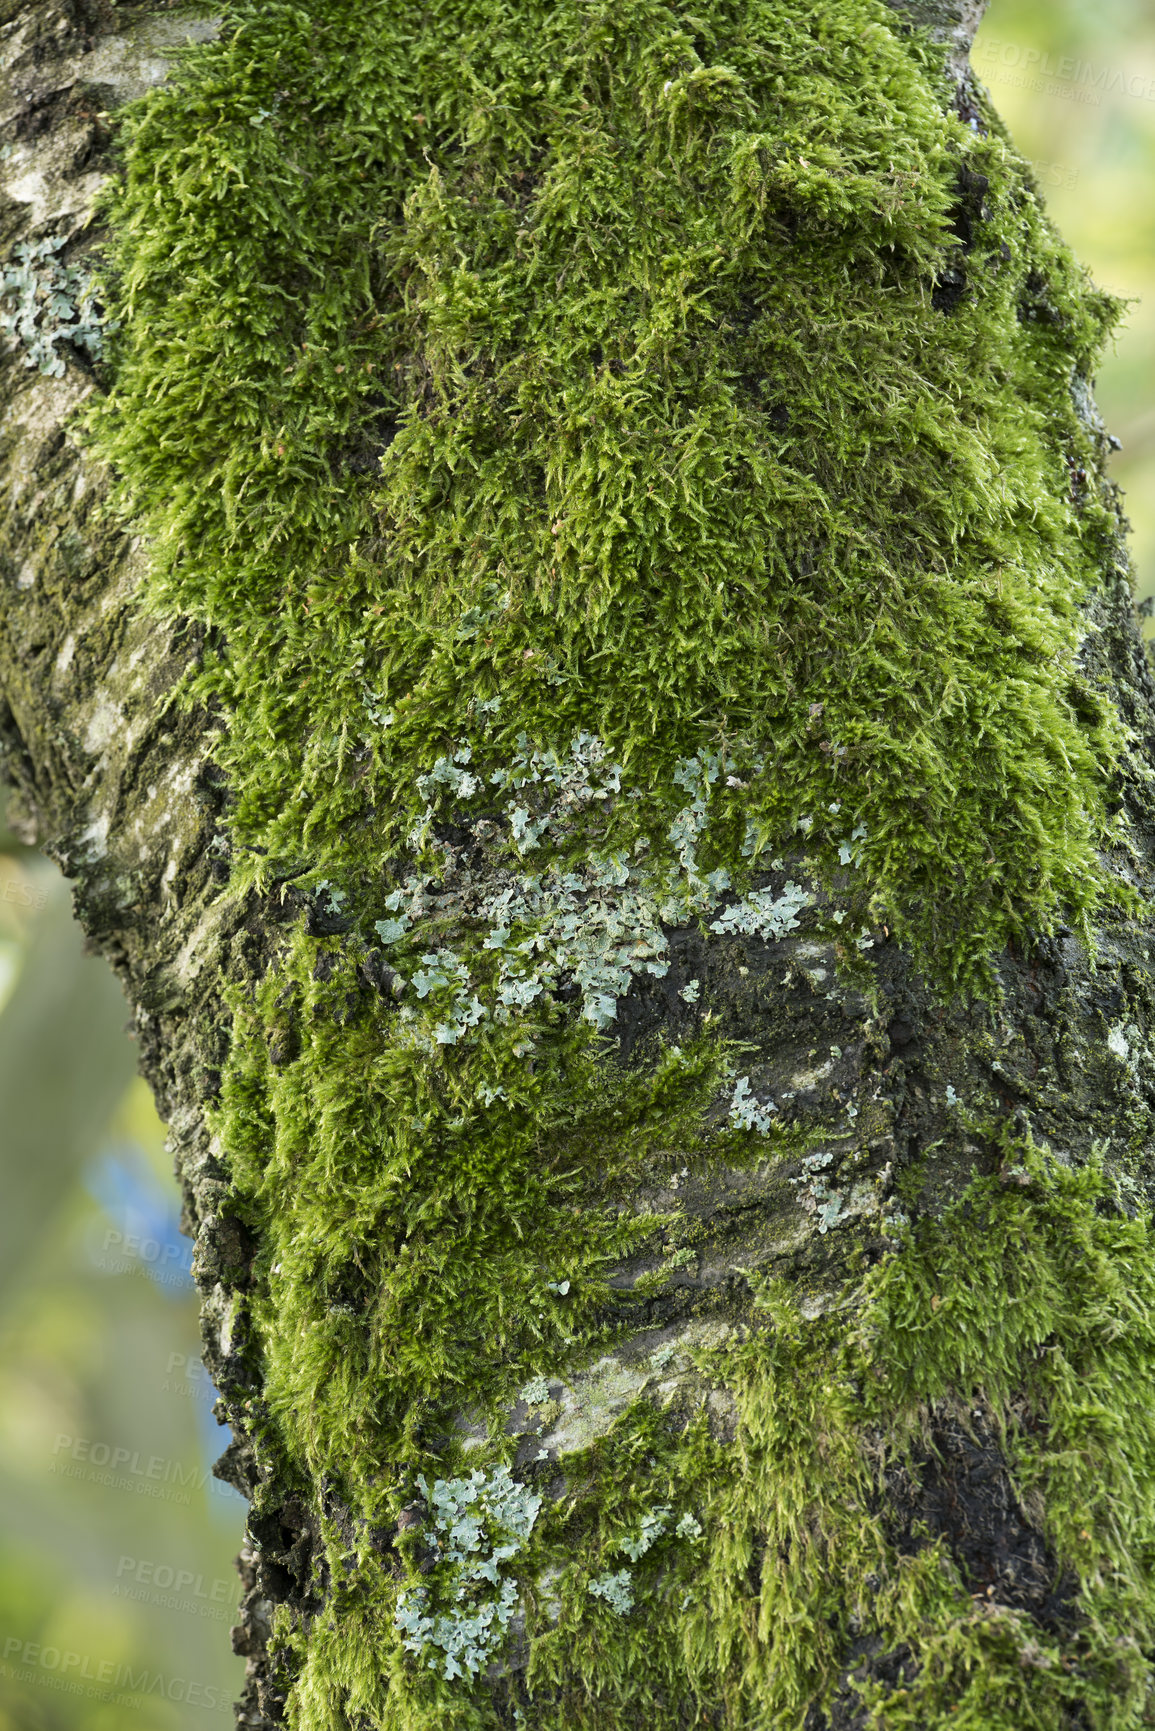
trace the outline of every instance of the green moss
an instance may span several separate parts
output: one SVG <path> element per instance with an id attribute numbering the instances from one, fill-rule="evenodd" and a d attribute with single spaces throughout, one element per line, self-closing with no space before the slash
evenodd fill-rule
<path id="1" fill-rule="evenodd" d="M 1108 1187 L 1093 1168 L 1077 1174 L 1007 1145 L 1032 1180 L 1028 1188 L 982 1180 L 944 1221 L 928 1226 L 865 1281 L 855 1306 L 819 1323 L 803 1324 L 784 1289 L 763 1291 L 764 1325 L 702 1360 L 731 1391 L 739 1413 L 736 1442 L 713 1442 L 704 1421 L 685 1429 L 643 1405 L 625 1428 L 570 1464 L 570 1498 L 544 1513 L 533 1542 L 566 1580 L 560 1614 L 531 1616 L 530 1683 L 535 1727 L 604 1728 L 628 1710 L 650 1724 L 798 1725 L 839 1676 L 854 1638 L 859 1656 L 908 1648 L 913 1675 L 902 1687 L 866 1686 L 870 1726 L 1061 1727 L 1078 1708 L 1094 1727 L 1141 1724 L 1155 1605 L 1150 1583 L 1155 1452 L 1148 1374 L 1154 1293 L 1148 1226 L 1097 1213 Z M 901 1548 L 888 1525 L 885 1476 L 919 1444 L 933 1403 L 956 1403 L 965 1424 L 976 1399 L 1002 1431 L 1025 1505 L 1043 1507 L 1057 1572 L 1078 1583 L 1067 1626 L 1044 1628 L 1024 1610 L 986 1600 L 941 1539 Z M 632 1573 L 636 1607 L 622 1623 L 582 1602 L 587 1579 L 621 1562 L 619 1535 L 660 1504 L 695 1515 L 707 1536 L 687 1546 L 670 1524 Z"/>
<path id="2" fill-rule="evenodd" d="M 507 762 L 520 731 L 544 747 L 596 732 L 647 797 L 613 814 L 611 835 L 664 831 L 676 758 L 745 736 L 765 757 L 751 789 L 715 789 L 716 853 L 729 864 L 737 812 L 783 842 L 808 815 L 817 859 L 834 866 L 842 830 L 823 815 L 836 800 L 865 828 L 862 898 L 962 979 L 1006 938 L 1092 898 L 1103 724 L 1073 685 L 1078 597 L 1113 526 L 1093 490 L 1073 508 L 1071 472 L 1098 464 L 1069 387 L 1090 374 L 1113 311 L 1053 238 L 1009 148 L 941 112 L 933 66 L 873 0 L 810 8 L 726 3 L 691 19 L 664 5 L 368 7 L 235 5 L 228 40 L 202 51 L 181 84 L 144 102 L 128 132 L 127 179 L 114 204 L 123 341 L 100 433 L 159 552 L 155 599 L 213 624 L 228 649 L 208 661 L 200 685 L 230 716 L 220 748 L 236 791 L 235 834 L 264 878 L 314 867 L 363 902 L 422 807 L 414 777 L 467 735 L 469 701 L 500 694 L 492 755 Z M 962 302 L 947 313 L 934 299 L 968 203 L 975 234 Z M 984 223 L 972 177 L 988 177 Z"/>
<path id="3" fill-rule="evenodd" d="M 697 1143 L 703 1110 L 718 1089 L 722 1059 L 713 1044 L 664 1052 L 653 1066 L 629 1073 L 598 1061 L 602 1044 L 590 1029 L 551 1028 L 548 1021 L 492 1031 L 464 1054 L 422 1052 L 393 1039 L 378 1013 L 348 1008 L 354 965 L 336 957 L 325 981 L 312 980 L 317 947 L 307 939 L 295 942 L 282 972 L 265 984 L 257 1011 L 238 1005 L 236 1046 L 221 1113 L 239 1205 L 261 1234 L 256 1293 L 250 1307 L 263 1347 L 264 1392 L 270 1411 L 301 1465 L 334 1483 L 372 1520 L 395 1508 L 396 1482 L 380 1483 L 381 1462 L 403 1458 L 410 1470 L 440 1471 L 456 1414 L 475 1405 L 511 1404 L 533 1369 L 558 1363 L 577 1336 L 595 1338 L 612 1324 L 604 1275 L 633 1248 L 653 1237 L 665 1217 L 622 1212 L 622 1205 L 658 1157 Z M 295 989 L 295 1016 L 307 1042 L 294 1061 L 276 1070 L 268 1059 L 271 1037 Z M 532 1067 L 510 1048 L 536 1033 Z M 480 1099 L 479 1071 L 498 1094 L 487 1107 Z M 732 1158 L 744 1139 L 722 1134 Z"/>
<path id="4" fill-rule="evenodd" d="M 1155 1607 L 1150 1578 L 1155 1530 L 1155 1430 L 1148 1387 L 1155 1285 L 1149 1224 L 1111 1214 L 1108 1182 L 1095 1167 L 1075 1173 L 1007 1140 L 1004 1172 L 1019 1171 L 1028 1183 L 981 1180 L 943 1221 L 922 1225 L 899 1255 L 869 1273 L 850 1306 L 819 1322 L 802 1323 L 789 1293 L 772 1284 L 761 1293 L 758 1326 L 699 1356 L 704 1376 L 729 1390 L 738 1416 L 735 1439 L 714 1437 L 708 1419 L 640 1399 L 612 1432 L 567 1459 L 567 1495 L 544 1506 L 516 1567 L 526 1595 L 528 1670 L 496 1707 L 489 1687 L 450 1687 L 433 1672 L 399 1664 L 387 1618 L 351 1607 L 347 1623 L 281 1633 L 303 1668 L 292 1724 L 328 1727 L 353 1706 L 390 1731 L 445 1723 L 496 1728 L 515 1703 L 535 1731 L 602 1731 L 628 1717 L 652 1726 L 802 1726 L 808 1708 L 840 1685 L 850 1655 L 897 1654 L 908 1662 L 898 1686 L 862 1676 L 847 1686 L 871 1728 L 965 1726 L 971 1731 L 1068 1727 L 1074 1714 L 1097 1731 L 1145 1724 Z M 941 1537 L 902 1535 L 886 1523 L 893 1502 L 885 1480 L 922 1448 L 936 1403 L 969 1424 L 974 1406 L 1002 1437 L 1022 1502 L 1042 1517 L 1066 1611 L 1050 1624 L 981 1591 Z M 632 1606 L 590 1591 L 626 1571 Z M 412 1581 L 428 1583 L 414 1559 Z"/>
<path id="5" fill-rule="evenodd" d="M 248 1415 L 277 1487 L 340 1497 L 362 1539 L 331 1523 L 329 1607 L 308 1625 L 282 1617 L 293 1726 L 494 1726 L 499 1707 L 402 1651 L 395 1579 L 366 1535 L 394 1524 L 420 1473 L 449 1480 L 510 1455 L 506 1419 L 527 1376 L 581 1365 L 639 1320 L 606 1277 L 674 1218 L 636 1208 L 638 1186 L 677 1161 L 740 1163 L 806 1148 L 813 1137 L 777 1115 L 712 1028 L 709 980 L 682 989 L 700 1030 L 678 1048 L 650 1038 L 623 1069 L 605 1042 L 632 981 L 664 977 L 670 926 L 695 924 L 722 949 L 736 932 L 827 934 L 867 973 L 872 922 L 888 921 L 943 987 L 973 987 L 1008 940 L 1090 913 L 1103 891 L 1104 792 L 1118 725 L 1076 669 L 1080 605 L 1117 532 L 1077 400 L 1115 313 L 1050 232 L 1014 152 L 949 113 L 938 59 L 876 0 L 727 0 L 692 14 L 652 0 L 592 4 L 236 3 L 226 31 L 128 119 L 123 180 L 110 200 L 114 383 L 91 424 L 155 553 L 148 605 L 210 627 L 192 693 L 218 717 L 235 885 L 296 897 L 301 913 L 268 980 L 234 999 L 234 1041 L 217 1120 L 240 1213 L 260 1245 L 245 1309 L 263 1393 Z M 1056 1437 L 1078 1427 L 1035 1323 L 1079 1342 L 1091 1376 L 1137 1349 L 1145 1323 L 1092 1340 L 1046 1271 L 1063 1263 L 1058 1220 L 1080 1222 L 1083 1284 L 1138 1266 L 1139 1229 L 1097 1223 L 1086 1180 L 1051 1175 L 1044 1203 L 983 1191 L 988 1291 L 945 1224 L 869 1283 L 853 1343 L 829 1320 L 804 1328 L 769 1294 L 773 1323 L 710 1359 L 740 1417 L 737 1449 L 712 1440 L 705 1411 L 672 1424 L 648 1401 L 576 1459 L 589 1485 L 546 1507 L 517 1566 L 530 1603 L 528 1724 L 603 1727 L 643 1711 L 660 1728 L 701 1697 L 701 1723 L 792 1725 L 833 1676 L 868 1571 L 885 1584 L 862 1611 L 882 1640 L 918 1644 L 912 1725 L 997 1684 L 1025 1703 L 1020 1622 L 958 1615 L 963 1589 L 931 1549 L 897 1562 L 871 1508 L 870 1425 L 887 1451 L 940 1393 L 1038 1387 Z M 1094 1602 L 1087 1662 L 1094 1700 L 1122 1614 L 1147 1617 L 1138 1561 L 1147 1507 L 1127 1476 L 1149 1445 L 1141 1418 L 1135 1438 L 1046 1458 L 1048 1520 Z M 1073 1511 L 1105 1460 L 1135 1532 L 1088 1508 L 1085 1526 L 1112 1561 L 1101 1592 Z M 1072 1672 L 1047 1662 L 1019 1719 L 988 1719 L 977 1694 L 958 1724 L 1054 1724 Z M 616 1539 L 666 1505 L 706 1530 L 667 1531 L 628 1565 Z M 993 1313 L 1017 1232 L 1034 1247 L 1020 1314 Z M 958 1284 L 941 1314 L 907 1315 L 936 1259 Z M 554 1567 L 560 1610 L 551 1622 L 540 1585 Z"/>

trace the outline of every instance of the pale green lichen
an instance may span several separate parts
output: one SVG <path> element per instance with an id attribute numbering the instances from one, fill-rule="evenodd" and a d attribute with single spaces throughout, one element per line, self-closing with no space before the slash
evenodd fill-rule
<path id="1" fill-rule="evenodd" d="M 449 949 L 420 953 L 421 966 L 408 976 L 420 1001 L 431 997 L 451 1013 L 431 1029 L 434 1042 L 455 1045 L 488 1016 L 502 1024 L 568 979 L 580 994 L 582 1017 L 599 1030 L 609 1029 L 636 976 L 663 977 L 669 970 L 666 927 L 701 920 L 714 935 L 751 934 L 768 941 L 794 931 L 814 896 L 789 879 L 782 886 L 737 890 L 729 870 L 700 871 L 696 849 L 709 838 L 708 787 L 738 759 L 714 752 L 676 764 L 672 782 L 695 793 L 694 801 L 677 812 L 667 832 L 676 858 L 649 863 L 656 838 L 641 834 L 629 850 L 600 851 L 586 840 L 582 817 L 592 809 L 599 825 L 619 801 L 640 798 L 596 736 L 575 735 L 567 751 L 534 749 L 522 734 L 511 764 L 492 768 L 482 744 L 463 743 L 415 780 L 426 809 L 409 837 L 418 869 L 382 899 L 394 918 L 373 920 L 373 928 L 399 970 L 406 968 L 406 942 L 426 932 L 431 916 L 443 925 L 456 918 L 474 929 L 475 969 Z M 435 833 L 438 816 L 453 822 L 454 843 L 441 842 Z M 756 841 L 744 849 L 749 871 L 765 864 Z M 328 894 L 327 910 L 337 911 L 327 879 L 314 889 Z"/>
<path id="2" fill-rule="evenodd" d="M 644 1512 L 636 1530 L 618 1540 L 616 1548 L 635 1563 L 650 1550 L 655 1542 L 666 1530 L 669 1524 L 672 1512 L 668 1506 L 661 1506 Z"/>
<path id="3" fill-rule="evenodd" d="M 773 1118 L 779 1109 L 771 1100 L 761 1105 L 751 1091 L 749 1077 L 743 1076 L 737 1079 L 729 1108 L 730 1119 L 740 1129 L 754 1130 L 764 1135 L 771 1131 Z"/>
<path id="4" fill-rule="evenodd" d="M 475 1469 L 468 1479 L 438 1480 L 430 1487 L 421 1475 L 416 1481 L 431 1514 L 430 1529 L 438 1549 L 437 1566 L 421 1585 L 401 1592 L 394 1615 L 394 1627 L 403 1634 L 405 1649 L 439 1670 L 446 1680 L 476 1676 L 491 1660 L 504 1641 L 519 1600 L 516 1584 L 502 1568 L 516 1557 L 531 1534 L 543 1499 L 513 1479 L 506 1467 L 498 1466 L 491 1474 Z"/>
<path id="5" fill-rule="evenodd" d="M 629 1613 L 634 1604 L 631 1572 L 624 1568 L 590 1582 L 588 1589 L 591 1596 L 603 1599 L 616 1616 L 623 1617 Z"/>
<path id="6" fill-rule="evenodd" d="M 68 344 L 94 361 L 102 357 L 106 339 L 118 328 L 118 320 L 103 320 L 95 302 L 95 282 L 92 272 L 83 265 L 63 262 L 59 256 L 69 237 L 50 236 L 39 241 L 17 244 L 11 261 L 0 272 L 0 302 L 8 302 L 7 310 L 0 309 L 0 334 L 16 341 L 24 349 L 24 365 L 49 376 L 63 377 L 66 362 L 59 345 Z"/>

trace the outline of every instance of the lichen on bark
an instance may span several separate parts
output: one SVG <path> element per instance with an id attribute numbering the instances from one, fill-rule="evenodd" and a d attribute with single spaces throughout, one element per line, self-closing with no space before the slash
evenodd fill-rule
<path id="1" fill-rule="evenodd" d="M 182 926 L 164 1007 L 199 993 L 213 1141 L 182 1154 L 212 1364 L 237 1438 L 223 1469 L 253 1498 L 243 1645 L 254 1669 L 242 1722 L 307 1727 L 726 1725 L 1141 1724 L 1152 1626 L 1147 1248 L 1150 980 L 1141 913 L 1150 865 L 1144 726 L 1150 695 L 1089 386 L 1114 311 L 1050 230 L 1025 167 L 956 60 L 973 8 L 730 0 L 691 12 L 663 4 L 296 6 L 236 1 L 221 36 L 130 112 L 106 216 L 112 387 L 89 414 L 88 449 L 111 463 L 150 572 L 134 619 L 190 622 L 201 648 L 183 693 L 219 790 L 202 863 L 232 882 Z M 932 1514 L 966 1446 L 999 1459 L 998 1494 L 975 1494 L 980 1544 Z M 198 963 L 208 953 L 229 1013 L 225 1058 Z"/>

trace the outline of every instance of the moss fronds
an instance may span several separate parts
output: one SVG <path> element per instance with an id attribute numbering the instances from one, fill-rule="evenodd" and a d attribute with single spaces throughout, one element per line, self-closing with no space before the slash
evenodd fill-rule
<path id="1" fill-rule="evenodd" d="M 1055 238 L 1010 146 L 953 113 L 939 55 L 876 0 L 723 0 L 692 12 L 657 0 L 232 2 L 225 31 L 127 121 L 107 286 L 115 376 L 91 428 L 155 554 L 147 604 L 209 627 L 193 693 L 218 717 L 235 885 L 295 899 L 299 918 L 269 979 L 240 993 L 218 1122 L 238 1213 L 259 1245 L 243 1307 L 262 1392 L 247 1418 L 279 1494 L 295 1487 L 325 1531 L 324 1609 L 279 1618 L 294 1727 L 428 1727 L 792 1726 L 835 1683 L 853 1640 L 914 1655 L 900 1690 L 865 1665 L 877 1724 L 1057 1725 L 1076 1689 L 1102 1726 L 1125 1726 L 1141 1688 L 1130 1642 L 1147 1638 L 1150 1444 L 1141 1378 L 1107 1392 L 1149 1346 L 1146 1296 L 1110 1325 L 1105 1307 L 1148 1289 L 1145 1228 L 1098 1219 L 1092 1177 L 1036 1170 L 1033 1192 L 988 1186 L 868 1280 L 857 1309 L 803 1326 L 781 1294 L 681 1378 L 567 1461 L 516 1460 L 541 1508 L 509 1557 L 498 1520 L 479 1559 L 499 1622 L 514 1579 L 528 1621 L 502 1623 L 504 1680 L 443 1662 L 485 1595 L 426 1550 L 437 1486 L 494 1485 L 520 1447 L 510 1415 L 534 1378 L 575 1375 L 644 1321 L 650 1271 L 622 1298 L 613 1276 L 665 1223 L 641 1190 L 676 1159 L 755 1164 L 808 1146 L 716 1035 L 709 982 L 686 981 L 696 1033 L 610 1061 L 628 995 L 665 976 L 675 927 L 718 947 L 805 930 L 838 941 L 865 978 L 872 927 L 886 920 L 942 987 L 973 987 L 1008 940 L 1089 915 L 1103 891 L 1104 792 L 1119 726 L 1077 670 L 1080 610 L 1116 535 L 1096 438 L 1079 409 L 1114 312 Z M 975 1391 L 990 1405 L 1082 1596 L 1078 1634 L 1050 1642 L 1014 1611 L 976 1608 L 941 1542 L 901 1550 L 886 1529 L 880 1478 L 933 1404 Z M 1011 1399 L 1036 1401 L 1047 1448 Z"/>
<path id="2" fill-rule="evenodd" d="M 1010 148 L 942 111 L 935 60 L 878 1 L 719 3 L 692 17 L 664 4 L 375 6 L 233 4 L 225 40 L 199 51 L 181 82 L 142 103 L 127 132 L 126 178 L 110 210 L 117 238 L 112 308 L 123 321 L 115 386 L 97 425 L 158 555 L 154 599 L 215 627 L 199 689 L 229 716 L 219 748 L 236 793 L 235 837 L 265 878 L 314 867 L 360 903 L 412 827 L 415 777 L 458 749 L 468 703 L 501 697 L 496 760 L 594 733 L 653 797 L 617 814 L 621 839 L 664 828 L 675 761 L 745 736 L 763 759 L 749 788 L 717 790 L 719 836 L 750 817 L 777 844 L 836 801 L 865 829 L 863 872 L 874 907 L 960 981 L 1010 934 L 1086 908 L 1098 881 L 1094 852 L 1105 729 L 1072 688 L 1078 601 L 1113 526 L 1093 484 L 1099 458 L 1070 389 L 1091 375 L 1113 312 L 1053 236 Z"/>
<path id="3" fill-rule="evenodd" d="M 759 1327 L 702 1358 L 703 1370 L 731 1392 L 738 1411 L 736 1439 L 714 1440 L 704 1419 L 686 1428 L 643 1401 L 619 1430 L 568 1464 L 568 1496 L 543 1511 L 524 1570 L 554 1583 L 554 1599 L 532 1596 L 527 1723 L 544 1731 L 603 1731 L 629 1712 L 648 1724 L 801 1727 L 811 1706 L 841 1690 L 845 1712 L 867 1708 L 868 1727 L 1055 1728 L 1082 1721 L 1098 1730 L 1145 1724 L 1155 1611 L 1150 1569 L 1155 1557 L 1155 1426 L 1149 1392 L 1155 1297 L 1149 1224 L 1114 1215 L 1103 1174 L 1047 1162 L 1033 1149 L 1008 1150 L 1003 1177 L 979 1181 L 946 1220 L 920 1228 L 899 1254 L 868 1275 L 853 1307 L 819 1321 L 803 1322 L 788 1291 L 764 1289 Z M 989 1579 L 966 1568 L 966 1510 L 953 1533 L 902 1530 L 894 1476 L 934 1462 L 934 1418 L 947 1411 L 970 1433 L 1001 1436 L 1022 1510 L 1038 1512 L 1049 1551 L 1036 1595 L 1015 1591 L 1013 1567 Z M 626 1565 L 634 1604 L 624 1616 L 589 1600 L 589 1582 Z M 623 1546 L 655 1508 L 671 1511 L 653 1545 L 632 1562 Z"/>
<path id="4" fill-rule="evenodd" d="M 388 1039 L 381 1015 L 365 1008 L 352 963 L 329 952 L 315 981 L 316 945 L 305 938 L 261 994 L 265 1018 L 238 1005 L 236 1050 L 221 1110 L 239 1209 L 261 1237 L 252 1312 L 263 1345 L 264 1396 L 294 1460 L 337 1485 L 370 1519 L 385 1518 L 396 1488 L 385 1461 L 441 1474 L 455 1415 L 474 1406 L 511 1405 L 532 1370 L 562 1359 L 579 1336 L 592 1342 L 617 1320 L 605 1283 L 608 1271 L 660 1228 L 662 1217 L 625 1208 L 641 1176 L 671 1150 L 692 1150 L 700 1141 L 703 1115 L 724 1079 L 725 1057 L 711 1040 L 659 1052 L 653 1065 L 627 1072 L 602 1060 L 602 1043 L 588 1025 L 568 1026 L 557 1012 L 488 1032 L 462 1056 Z M 286 1018 L 303 1031 L 304 1045 L 287 1065 L 270 1063 L 268 1052 Z M 741 1145 L 768 1139 L 724 1128 L 719 1134 L 732 1159 Z M 534 1061 L 526 1064 L 522 1044 L 534 1036 Z"/>
<path id="5" fill-rule="evenodd" d="M 669 1355 L 655 1354 L 651 1389 L 609 1434 L 566 1460 L 565 1493 L 557 1497 L 552 1468 L 538 1470 L 545 1500 L 508 1570 L 520 1587 L 526 1619 L 518 1666 L 466 1683 L 444 1680 L 442 1652 L 417 1667 L 399 1657 L 404 1633 L 384 1610 L 397 1590 L 366 1545 L 356 1578 L 381 1590 L 303 1628 L 281 1618 L 282 1653 L 300 1667 L 289 1724 L 318 1731 L 360 1711 L 386 1731 L 523 1724 L 537 1731 L 608 1731 L 628 1717 L 655 1727 L 802 1727 L 816 1703 L 833 1704 L 870 1731 L 965 1726 L 971 1731 L 1063 1731 L 1073 1722 L 1113 1731 L 1147 1724 L 1150 1650 L 1155 1636 L 1155 1426 L 1149 1394 L 1155 1296 L 1150 1223 L 1116 1215 L 1101 1171 L 1071 1169 L 1008 1142 L 1002 1175 L 977 1182 L 947 1219 L 921 1227 L 898 1255 L 871 1272 L 845 1310 L 807 1323 L 780 1285 L 762 1289 L 757 1326 L 698 1356 L 703 1387 L 728 1391 L 734 1434 L 719 1435 L 705 1403 L 694 1417 L 657 1394 Z M 933 1530 L 904 1522 L 899 1481 L 950 1468 L 940 1445 L 949 1430 L 997 1445 L 1011 1462 L 1020 1539 L 1037 1546 L 1024 1585 L 1023 1556 L 998 1556 L 993 1576 L 976 1572 L 969 1546 L 998 1502 L 988 1459 L 975 1503 Z M 430 1590 L 429 1552 L 414 1544 L 409 1591 Z M 438 1562 L 432 1588 L 452 1598 L 453 1570 Z"/>

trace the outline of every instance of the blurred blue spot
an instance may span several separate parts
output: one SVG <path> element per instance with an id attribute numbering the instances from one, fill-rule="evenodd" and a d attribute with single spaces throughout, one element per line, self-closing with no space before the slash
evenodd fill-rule
<path id="1" fill-rule="evenodd" d="M 192 1243 L 179 1231 L 179 1211 L 169 1193 L 160 1183 L 139 1148 L 129 1141 L 106 1145 L 85 1173 L 85 1187 L 106 1213 L 111 1224 L 104 1235 L 98 1263 L 108 1271 L 127 1272 L 138 1266 L 171 1297 L 183 1297 L 195 1286 L 191 1274 Z"/>
<path id="2" fill-rule="evenodd" d="M 179 1231 L 179 1212 L 170 1193 L 158 1180 L 145 1155 L 134 1142 L 107 1143 L 85 1174 L 85 1187 L 107 1215 L 111 1226 L 104 1234 L 97 1264 L 112 1272 L 125 1272 L 134 1267 L 142 1269 L 171 1297 L 184 1299 L 196 1287 L 191 1274 L 192 1243 Z M 233 1438 L 230 1427 L 219 1425 L 212 1413 L 212 1401 L 200 1397 L 193 1402 L 198 1439 L 209 1470 Z M 210 1477 L 208 1501 L 213 1514 L 231 1525 L 238 1510 L 247 1509 L 247 1500 L 232 1486 Z"/>

